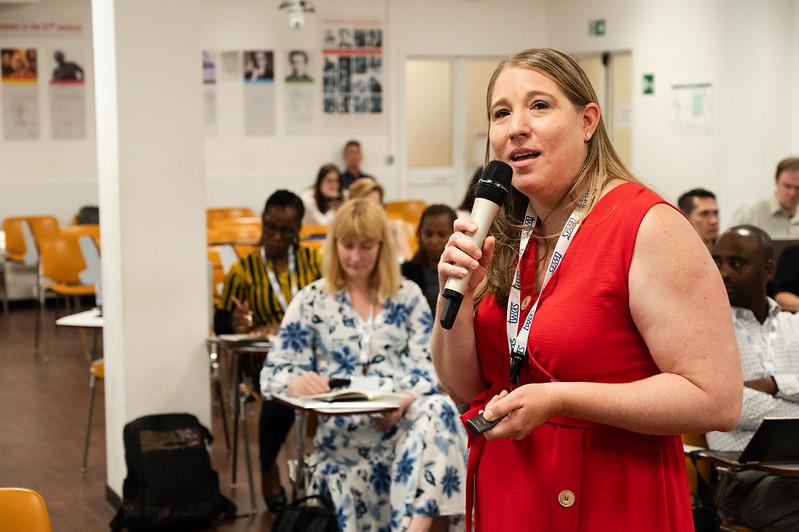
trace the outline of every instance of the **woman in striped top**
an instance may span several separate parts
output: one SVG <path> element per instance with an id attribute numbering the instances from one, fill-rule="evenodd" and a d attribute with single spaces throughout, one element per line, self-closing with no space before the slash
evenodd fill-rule
<path id="1" fill-rule="evenodd" d="M 267 199 L 263 212 L 261 246 L 232 266 L 225 278 L 223 293 L 215 314 L 215 330 L 217 334 L 249 332 L 271 334 L 277 333 L 286 308 L 293 297 L 302 288 L 321 277 L 319 253 L 299 245 L 299 232 L 304 214 L 304 204 L 297 195 L 286 190 L 278 190 Z M 281 487 L 275 459 L 293 423 L 294 417 L 292 409 L 274 401 L 263 401 L 259 426 L 259 440 L 263 497 L 271 511 L 278 511 L 285 502 L 285 495 Z"/>

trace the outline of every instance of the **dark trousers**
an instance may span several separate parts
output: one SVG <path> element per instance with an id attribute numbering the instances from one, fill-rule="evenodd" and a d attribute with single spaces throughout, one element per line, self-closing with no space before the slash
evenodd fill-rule
<path id="1" fill-rule="evenodd" d="M 294 422 L 295 415 L 292 408 L 275 400 L 263 400 L 259 421 L 259 454 L 262 474 L 266 472 L 275 462 L 277 456 Z"/>

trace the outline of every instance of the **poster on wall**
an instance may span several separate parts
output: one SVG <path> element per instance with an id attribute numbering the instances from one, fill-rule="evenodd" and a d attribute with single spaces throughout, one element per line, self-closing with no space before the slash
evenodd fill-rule
<path id="1" fill-rule="evenodd" d="M 274 77 L 274 52 L 265 50 L 256 50 L 252 51 L 244 51 L 243 60 L 244 102 L 245 124 L 245 134 L 250 136 L 273 135 L 275 130 Z"/>
<path id="2" fill-rule="evenodd" d="M 287 74 L 284 79 L 285 83 L 284 99 L 286 123 L 286 134 L 293 135 L 313 134 L 315 132 L 314 123 L 316 104 L 317 84 L 310 74 L 310 55 L 307 50 L 295 50 L 287 51 L 286 58 Z"/>
<path id="3" fill-rule="evenodd" d="M 49 96 L 51 131 L 52 138 L 56 140 L 86 139 L 86 113 L 85 74 L 83 66 L 83 53 L 79 50 L 54 49 L 50 55 L 52 56 Z"/>
<path id="4" fill-rule="evenodd" d="M 672 85 L 671 89 L 672 101 L 672 130 L 675 135 L 692 136 L 709 136 L 713 135 L 712 104 L 712 83 L 695 83 L 693 84 L 684 84 Z"/>
<path id="5" fill-rule="evenodd" d="M 39 136 L 38 70 L 37 50 L 33 48 L 2 48 L 0 52 L 0 56 L 2 60 L 3 108 L 3 128 L 5 140 L 37 140 Z"/>
<path id="6" fill-rule="evenodd" d="M 204 99 L 204 120 L 206 136 L 213 137 L 217 135 L 217 98 L 216 93 L 217 73 L 216 69 L 217 63 L 217 57 L 215 53 L 210 51 L 203 51 L 202 56 Z"/>
<path id="7" fill-rule="evenodd" d="M 326 18 L 322 20 L 323 60 L 323 79 L 322 94 L 323 126 L 327 129 L 356 129 L 360 131 L 367 129 L 379 129 L 384 127 L 383 70 L 383 24 L 381 20 L 371 19 Z"/>

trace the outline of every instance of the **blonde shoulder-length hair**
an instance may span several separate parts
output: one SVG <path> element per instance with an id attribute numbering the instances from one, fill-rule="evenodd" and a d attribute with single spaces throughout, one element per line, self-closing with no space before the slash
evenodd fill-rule
<path id="1" fill-rule="evenodd" d="M 568 55 L 553 49 L 542 48 L 524 50 L 500 62 L 493 73 L 488 84 L 486 99 L 486 115 L 490 137 L 490 110 L 494 87 L 498 77 L 506 68 L 515 67 L 537 71 L 552 80 L 577 109 L 581 109 L 590 103 L 598 103 L 598 99 L 589 79 L 577 62 Z M 475 302 L 487 294 L 493 294 L 500 300 L 507 300 L 518 257 L 521 226 L 528 204 L 528 198 L 512 187 L 509 197 L 493 223 L 489 233 L 497 239 L 493 260 L 486 276 L 476 292 Z M 589 213 L 599 198 L 605 184 L 614 179 L 637 182 L 636 178 L 627 169 L 610 142 L 601 114 L 595 132 L 587 141 L 587 154 L 568 191 L 557 207 L 575 208 L 582 197 L 588 197 L 583 216 Z M 487 140 L 485 160 L 488 164 L 490 144 Z M 550 238 L 546 236 L 536 238 Z"/>
<path id="2" fill-rule="evenodd" d="M 340 263 L 337 246 L 338 242 L 364 241 L 375 242 L 380 246 L 376 265 L 370 276 L 370 287 L 375 290 L 378 302 L 382 303 L 399 291 L 401 280 L 399 267 L 389 234 L 388 220 L 382 208 L 376 203 L 368 199 L 360 198 L 347 201 L 338 210 L 329 228 L 324 246 L 323 271 L 325 289 L 327 293 L 335 293 L 345 288 L 349 281 Z"/>

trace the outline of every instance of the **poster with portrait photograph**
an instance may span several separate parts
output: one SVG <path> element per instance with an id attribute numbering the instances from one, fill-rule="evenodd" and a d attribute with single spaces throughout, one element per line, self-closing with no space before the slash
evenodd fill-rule
<path id="1" fill-rule="evenodd" d="M 66 140 L 85 139 L 87 134 L 86 105 L 86 84 L 84 66 L 84 55 L 82 50 L 58 48 L 47 54 L 49 60 L 48 69 L 50 73 L 49 94 L 51 133 L 53 140 Z"/>
<path id="2" fill-rule="evenodd" d="M 3 101 L 2 105 L 4 140 L 37 140 L 39 136 L 38 68 L 37 50 L 33 48 L 1 48 L 0 55 L 2 62 Z"/>
<path id="3" fill-rule="evenodd" d="M 245 135 L 252 136 L 273 135 L 275 131 L 274 52 L 266 50 L 248 50 L 243 52 L 244 109 L 245 115 Z"/>
<path id="4" fill-rule="evenodd" d="M 383 62 L 384 58 L 383 47 L 384 25 L 382 20 L 339 17 L 323 18 L 321 26 L 323 43 L 322 94 L 323 128 L 332 130 L 363 129 L 380 129 L 384 127 Z"/>
<path id="5" fill-rule="evenodd" d="M 291 135 L 305 135 L 315 133 L 315 121 L 318 93 L 316 87 L 315 75 L 311 76 L 312 68 L 312 55 L 306 50 L 293 49 L 286 52 L 286 68 L 284 98 L 286 126 L 286 134 Z"/>
<path id="6" fill-rule="evenodd" d="M 209 137 L 213 137 L 217 135 L 217 92 L 216 88 L 217 78 L 217 53 L 205 50 L 202 53 L 203 83 L 204 113 L 205 134 Z"/>

